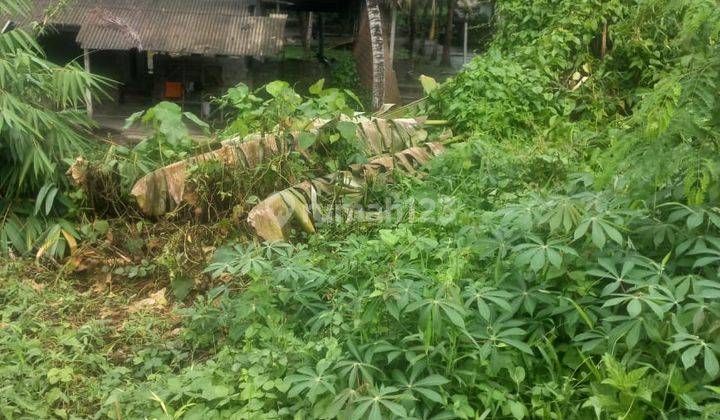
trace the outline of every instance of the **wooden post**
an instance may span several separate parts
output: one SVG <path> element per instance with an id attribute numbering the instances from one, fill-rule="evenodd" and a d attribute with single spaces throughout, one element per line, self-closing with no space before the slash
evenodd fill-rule
<path id="1" fill-rule="evenodd" d="M 467 64 L 468 50 L 468 24 L 467 15 L 464 24 L 464 33 L 463 54 L 463 64 Z"/>
<path id="2" fill-rule="evenodd" d="M 92 94 L 89 88 L 86 88 L 85 93 L 85 100 L 87 113 L 88 117 L 93 118 L 93 109 Z M 84 67 L 86 72 L 89 73 L 91 72 L 90 63 L 90 57 L 88 49 L 83 49 Z"/>
<path id="3" fill-rule="evenodd" d="M 393 4 L 391 15 L 391 29 L 390 40 L 389 53 L 390 65 L 393 66 L 394 64 L 394 55 L 396 38 L 397 20 L 397 7 Z"/>
<path id="4" fill-rule="evenodd" d="M 307 20 L 304 37 L 305 37 L 305 46 L 306 54 L 309 54 L 311 48 L 313 36 L 313 26 L 314 16 L 313 12 L 307 12 Z"/>

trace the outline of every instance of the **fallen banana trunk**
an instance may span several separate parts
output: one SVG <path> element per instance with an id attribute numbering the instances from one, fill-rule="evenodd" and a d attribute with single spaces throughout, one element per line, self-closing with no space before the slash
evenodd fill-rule
<path id="1" fill-rule="evenodd" d="M 175 163 L 152 172 L 140 179 L 132 188 L 131 194 L 136 200 L 142 212 L 148 216 L 160 216 L 174 210 L 183 202 L 194 202 L 194 197 L 187 185 L 189 170 L 193 166 L 206 161 L 219 161 L 228 166 L 245 167 L 253 167 L 263 162 L 266 158 L 279 155 L 286 152 L 286 142 L 280 141 L 273 135 L 242 142 L 228 141 L 219 149 L 196 156 L 186 160 Z"/>
<path id="2" fill-rule="evenodd" d="M 412 173 L 431 159 L 444 153 L 446 147 L 441 143 L 434 142 L 410 148 L 398 153 L 378 157 L 366 164 L 352 165 L 348 171 L 341 171 L 309 181 L 303 182 L 293 187 L 273 194 L 250 210 L 247 220 L 257 236 L 266 241 L 286 240 L 291 227 L 296 226 L 308 233 L 315 233 L 316 227 L 315 222 L 323 213 L 319 200 L 333 201 L 339 197 L 349 197 L 357 199 L 362 196 L 366 185 L 378 179 L 379 175 L 398 169 Z"/>
<path id="3" fill-rule="evenodd" d="M 243 140 L 232 140 L 224 142 L 221 148 L 159 169 L 140 179 L 134 186 L 131 192 L 143 213 L 148 216 L 160 216 L 176 209 L 184 202 L 192 204 L 195 197 L 188 184 L 188 174 L 191 167 L 201 162 L 214 160 L 230 166 L 250 169 L 263 163 L 271 157 L 290 152 L 297 147 L 299 134 L 292 134 L 290 142 L 272 135 L 252 135 Z M 357 123 L 356 136 L 367 156 L 374 156 L 385 153 L 394 153 L 427 141 L 428 133 L 422 128 L 426 118 L 381 119 L 375 118 L 357 118 L 351 121 Z M 317 121 L 309 131 L 316 134 L 328 121 Z"/>

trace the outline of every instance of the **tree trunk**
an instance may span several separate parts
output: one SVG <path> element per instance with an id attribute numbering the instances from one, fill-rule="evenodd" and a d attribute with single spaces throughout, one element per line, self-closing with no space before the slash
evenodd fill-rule
<path id="1" fill-rule="evenodd" d="M 394 57 L 396 40 L 397 18 L 397 9 L 393 4 L 391 14 L 391 28 L 389 52 L 390 61 L 390 65 L 393 65 L 394 61 Z"/>
<path id="2" fill-rule="evenodd" d="M 414 52 L 417 30 L 417 0 L 409 0 L 410 4 L 409 13 L 409 28 L 408 45 L 409 55 L 411 59 L 414 57 Z"/>
<path id="3" fill-rule="evenodd" d="M 421 12 L 421 16 L 420 21 L 418 38 L 420 42 L 418 49 L 418 56 L 424 57 L 426 53 L 426 30 L 424 27 L 423 23 L 427 21 L 429 10 L 427 0 L 417 0 L 420 1 L 419 5 Z"/>
<path id="4" fill-rule="evenodd" d="M 385 77 L 386 72 L 385 67 L 385 57 L 383 33 L 381 13 L 378 0 L 367 0 L 367 9 L 370 33 L 373 61 L 373 108 L 378 109 L 383 105 L 384 101 Z"/>
<path id="5" fill-rule="evenodd" d="M 436 41 L 437 41 L 437 0 L 431 0 L 431 23 L 428 38 L 431 44 L 432 51 L 430 59 L 434 62 L 437 58 L 438 49 Z"/>
<path id="6" fill-rule="evenodd" d="M 441 65 L 451 66 L 451 58 L 450 53 L 452 42 L 453 26 L 454 10 L 455 0 L 447 0 L 447 12 L 446 21 L 445 40 L 443 48 L 443 52 L 441 61 Z"/>
<path id="7" fill-rule="evenodd" d="M 431 41 L 435 41 L 437 36 L 436 32 L 437 32 L 436 26 L 437 18 L 437 0 L 431 0 L 431 23 L 428 38 Z"/>

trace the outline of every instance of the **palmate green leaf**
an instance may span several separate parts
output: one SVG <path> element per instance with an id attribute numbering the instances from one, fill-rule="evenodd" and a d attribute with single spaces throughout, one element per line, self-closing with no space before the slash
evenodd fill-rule
<path id="1" fill-rule="evenodd" d="M 536 250 L 538 251 L 535 251 L 530 260 L 530 265 L 533 270 L 537 272 L 541 270 L 545 265 L 545 261 L 546 253 L 540 250 Z"/>
<path id="2" fill-rule="evenodd" d="M 398 390 L 394 387 L 387 387 L 383 386 L 379 390 L 375 389 L 371 389 L 370 396 L 362 397 L 357 400 L 357 405 L 350 417 L 351 419 L 372 418 L 383 419 L 382 411 L 387 411 L 401 418 L 407 417 L 407 412 L 403 406 L 393 401 L 399 397 L 394 395 Z"/>
<path id="3" fill-rule="evenodd" d="M 595 246 L 601 249 L 605 247 L 608 237 L 613 241 L 620 245 L 622 245 L 624 241 L 621 233 L 607 221 L 597 217 L 592 217 L 579 224 L 574 233 L 574 240 L 577 240 L 586 235 L 587 231 L 591 228 L 591 240 Z"/>
<path id="4" fill-rule="evenodd" d="M 637 298 L 632 298 L 628 304 L 627 307 L 628 314 L 632 317 L 636 317 L 641 314 L 642 309 L 642 305 L 641 301 Z"/>
<path id="5" fill-rule="evenodd" d="M 379 408 L 377 408 L 376 412 L 371 414 L 366 417 L 365 414 L 374 402 L 371 400 L 367 400 L 357 405 L 350 416 L 351 420 L 359 420 L 365 418 L 370 418 L 370 415 L 374 415 L 378 418 L 381 418 L 379 412 Z"/>
<path id="6" fill-rule="evenodd" d="M 523 342 L 515 339 L 509 338 L 500 338 L 499 340 L 525 353 L 530 355 L 534 355 L 534 354 L 530 346 Z"/>
<path id="7" fill-rule="evenodd" d="M 419 387 L 415 387 L 414 391 L 420 394 L 424 397 L 431 401 L 435 402 L 439 404 L 443 404 L 445 402 L 444 401 L 441 395 L 437 392 L 433 390 L 425 388 Z"/>
<path id="8" fill-rule="evenodd" d="M 642 330 L 642 326 L 640 322 L 634 322 L 632 326 L 628 331 L 625 337 L 625 341 L 629 349 L 633 349 L 637 344 L 640 338 Z"/>
<path id="9" fill-rule="evenodd" d="M 687 222 L 687 227 L 692 230 L 693 229 L 700 226 L 703 223 L 704 219 L 704 213 L 700 212 L 693 212 L 687 219 L 686 224 Z"/>
<path id="10" fill-rule="evenodd" d="M 697 356 L 699 355 L 702 350 L 702 346 L 698 344 L 699 345 L 694 345 L 683 352 L 681 356 L 682 361 L 685 369 L 689 369 L 695 365 Z"/>
<path id="11" fill-rule="evenodd" d="M 592 241 L 598 248 L 603 249 L 606 243 L 606 237 L 602 226 L 595 222 L 592 222 Z"/>
<path id="12" fill-rule="evenodd" d="M 433 374 L 420 380 L 415 382 L 415 386 L 419 387 L 440 386 L 449 383 L 450 381 L 441 375 Z"/>
<path id="13" fill-rule="evenodd" d="M 704 366 L 705 370 L 709 376 L 713 377 L 713 378 L 717 376 L 720 371 L 720 367 L 718 363 L 718 360 L 711 346 L 708 345 L 704 347 Z"/>
<path id="14" fill-rule="evenodd" d="M 448 318 L 453 324 L 462 329 L 465 329 L 465 323 L 462 315 L 456 307 L 446 304 L 441 305 L 443 311 Z"/>

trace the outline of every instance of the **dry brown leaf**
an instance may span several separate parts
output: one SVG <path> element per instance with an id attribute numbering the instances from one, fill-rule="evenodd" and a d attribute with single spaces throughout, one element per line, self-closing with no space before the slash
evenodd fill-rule
<path id="1" fill-rule="evenodd" d="M 147 298 L 143 299 L 132 304 L 128 309 L 129 312 L 132 313 L 138 312 L 144 310 L 150 310 L 163 308 L 167 304 L 167 300 L 165 295 L 166 291 L 166 288 L 163 288 L 152 294 Z"/>

